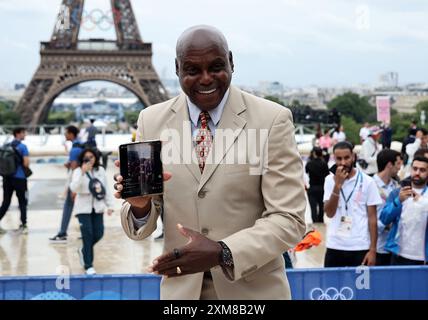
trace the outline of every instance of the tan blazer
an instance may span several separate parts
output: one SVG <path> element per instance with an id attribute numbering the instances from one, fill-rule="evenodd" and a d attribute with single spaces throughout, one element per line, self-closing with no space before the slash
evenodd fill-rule
<path id="1" fill-rule="evenodd" d="M 231 86 L 229 96 L 217 128 L 211 153 L 217 158 L 206 166 L 202 176 L 196 163 L 180 164 L 164 164 L 164 170 L 172 173 L 172 179 L 165 183 L 163 199 L 164 215 L 164 252 L 185 245 L 187 241 L 176 229 L 176 223 L 200 232 L 212 240 L 225 242 L 232 252 L 235 267 L 230 275 L 218 266 L 211 269 L 215 289 L 219 299 L 291 299 L 290 290 L 284 267 L 282 253 L 294 246 L 300 241 L 305 231 L 304 213 L 306 204 L 303 180 L 303 167 L 296 145 L 291 114 L 289 110 L 277 104 L 244 92 Z M 191 130 L 189 126 L 183 128 L 183 122 L 190 121 L 185 96 L 181 95 L 163 103 L 146 108 L 139 114 L 137 140 L 155 140 L 160 138 L 161 132 L 178 131 L 184 143 L 191 141 Z M 264 154 L 267 164 L 264 174 L 249 174 L 249 164 L 230 164 L 220 163 L 224 156 L 235 159 L 238 153 L 235 147 L 244 145 L 251 129 L 264 129 L 267 134 L 268 147 Z M 203 272 L 175 278 L 161 279 L 161 299 L 199 299 L 203 280 Z M 136 231 L 130 215 L 130 205 L 125 202 L 121 211 L 122 225 L 127 235 L 133 240 L 142 240 L 154 233 L 160 207 L 153 204 L 148 223 Z M 234 131 L 235 137 L 221 144 L 217 129 L 229 129 Z M 180 150 L 177 142 L 173 151 Z M 185 158 L 183 148 L 180 155 Z"/>

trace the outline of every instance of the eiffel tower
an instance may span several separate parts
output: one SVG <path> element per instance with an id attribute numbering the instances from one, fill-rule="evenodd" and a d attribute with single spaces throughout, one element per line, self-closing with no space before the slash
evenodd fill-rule
<path id="1" fill-rule="evenodd" d="M 168 100 L 168 95 L 155 70 L 152 63 L 152 44 L 142 41 L 131 5 L 130 0 L 111 0 L 111 4 L 116 35 L 116 41 L 110 41 L 103 39 L 77 40 L 81 24 L 84 0 L 63 0 L 60 12 L 50 42 L 41 42 L 41 61 L 39 66 L 15 109 L 21 116 L 21 123 L 29 125 L 38 125 L 46 120 L 53 101 L 63 91 L 81 82 L 97 80 L 109 81 L 125 87 L 136 95 L 145 106 Z"/>

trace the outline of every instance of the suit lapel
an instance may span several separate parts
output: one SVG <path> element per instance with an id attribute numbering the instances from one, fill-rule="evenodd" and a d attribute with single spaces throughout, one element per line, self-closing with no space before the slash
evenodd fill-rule
<path id="1" fill-rule="evenodd" d="M 217 127 L 216 134 L 214 137 L 212 148 L 208 157 L 209 161 L 207 162 L 199 184 L 198 193 L 210 178 L 231 147 L 234 143 L 246 124 L 246 120 L 238 115 L 247 109 L 246 108 L 242 96 L 241 91 L 232 86 L 231 85 L 229 96 L 219 123 Z M 224 139 L 220 139 L 219 129 L 224 130 L 233 131 L 234 135 L 233 138 Z"/>
<path id="2" fill-rule="evenodd" d="M 191 125 L 185 95 L 182 93 L 174 104 L 170 107 L 172 115 L 167 122 L 167 127 L 173 131 L 178 132 L 179 136 L 179 139 L 174 139 L 174 144 L 177 149 L 180 153 L 180 158 L 182 164 L 183 162 L 199 184 L 201 177 L 200 169 L 196 162 L 192 160 L 191 156 L 193 156 L 194 150 L 191 133 Z M 171 136 L 175 136 L 172 133 Z"/>

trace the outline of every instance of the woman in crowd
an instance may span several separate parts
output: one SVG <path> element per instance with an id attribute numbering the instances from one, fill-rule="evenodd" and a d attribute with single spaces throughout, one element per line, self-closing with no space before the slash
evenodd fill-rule
<path id="1" fill-rule="evenodd" d="M 79 160 L 81 166 L 74 170 L 70 187 L 71 191 L 76 194 L 73 212 L 79 220 L 83 244 L 83 247 L 78 249 L 81 264 L 85 268 L 86 274 L 91 275 L 97 273 L 93 267 L 94 253 L 94 246 L 103 236 L 104 230 L 103 215 L 106 211 L 110 216 L 112 212 L 113 199 L 110 193 L 106 191 L 107 182 L 105 169 L 100 164 L 98 152 L 91 149 L 86 149 L 81 152 Z"/>

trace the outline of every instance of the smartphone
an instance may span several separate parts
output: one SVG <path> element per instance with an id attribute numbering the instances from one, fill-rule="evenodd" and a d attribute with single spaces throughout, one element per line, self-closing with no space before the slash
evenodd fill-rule
<path id="1" fill-rule="evenodd" d="M 400 184 L 401 184 L 401 187 L 411 187 L 412 185 L 412 183 L 410 179 L 404 179 L 406 180 L 402 180 Z"/>
<path id="2" fill-rule="evenodd" d="M 134 143 L 124 144 L 119 146 L 120 169 L 120 173 L 123 178 L 123 188 L 121 195 L 124 199 L 132 197 L 148 195 L 158 195 L 163 194 L 163 172 L 161 158 L 161 150 L 162 146 L 161 141 L 146 141 Z"/>

